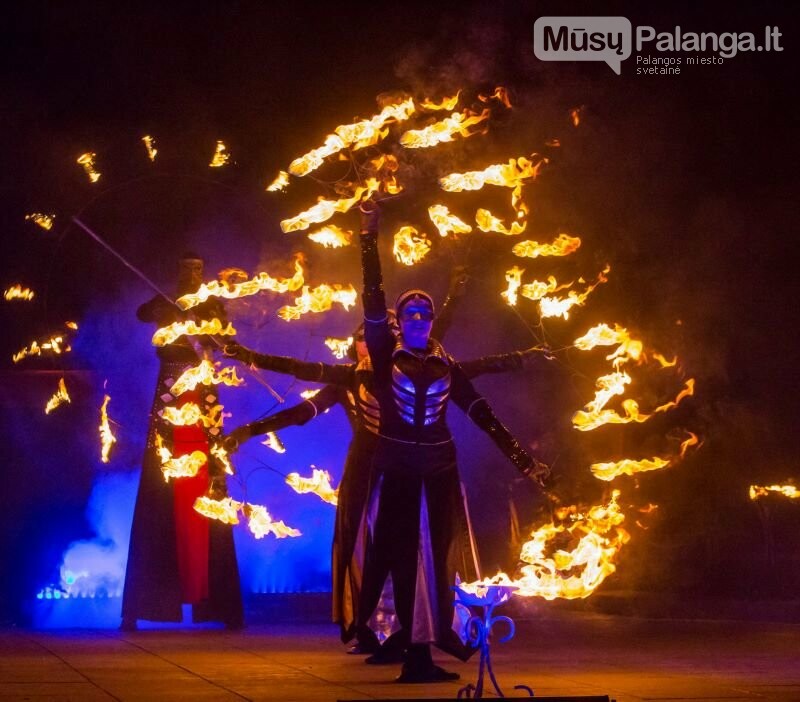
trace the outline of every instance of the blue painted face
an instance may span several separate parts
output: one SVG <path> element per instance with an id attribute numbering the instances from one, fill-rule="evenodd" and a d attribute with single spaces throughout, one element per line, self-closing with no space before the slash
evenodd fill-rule
<path id="1" fill-rule="evenodd" d="M 424 349 L 427 345 L 431 332 L 434 315 L 431 305 L 425 300 L 421 298 L 414 298 L 403 307 L 399 317 L 401 331 L 404 341 L 410 348 L 419 349 Z"/>

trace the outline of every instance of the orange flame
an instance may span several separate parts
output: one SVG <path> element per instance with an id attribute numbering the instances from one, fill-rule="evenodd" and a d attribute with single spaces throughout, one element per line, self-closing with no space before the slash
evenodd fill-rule
<path id="1" fill-rule="evenodd" d="M 283 232 L 288 233 L 294 231 L 307 229 L 312 224 L 325 222 L 337 212 L 343 213 L 348 211 L 362 200 L 367 198 L 378 191 L 381 184 L 377 178 L 368 178 L 364 186 L 357 186 L 352 197 L 335 200 L 327 200 L 320 197 L 317 204 L 294 217 L 281 221 L 280 225 Z"/>
<path id="2" fill-rule="evenodd" d="M 357 296 L 356 291 L 352 285 L 345 287 L 339 284 L 330 285 L 322 284 L 312 289 L 307 286 L 303 286 L 301 295 L 295 299 L 295 306 L 282 306 L 277 313 L 280 318 L 286 321 L 296 320 L 306 313 L 320 313 L 330 310 L 334 303 L 340 303 L 346 310 L 355 304 Z"/>
<path id="3" fill-rule="evenodd" d="M 674 357 L 672 361 L 668 361 L 664 356 L 658 353 L 653 353 L 653 358 L 659 363 L 662 368 L 676 367 L 678 360 L 677 356 Z"/>
<path id="4" fill-rule="evenodd" d="M 687 451 L 690 447 L 695 446 L 699 448 L 702 444 L 697 436 L 693 432 L 688 432 L 690 437 L 681 443 L 680 450 L 680 457 L 684 458 Z"/>
<path id="5" fill-rule="evenodd" d="M 286 448 L 285 447 L 278 436 L 275 432 L 268 432 L 264 441 L 260 442 L 277 453 L 282 454 L 286 452 Z"/>
<path id="6" fill-rule="evenodd" d="M 222 167 L 228 164 L 230 156 L 224 143 L 219 139 L 216 144 L 215 151 L 209 164 L 209 167 L 217 168 Z"/>
<path id="7" fill-rule="evenodd" d="M 331 476 L 327 471 L 316 468 L 312 466 L 313 472 L 312 477 L 308 478 L 304 478 L 295 472 L 289 474 L 286 478 L 286 483 L 292 487 L 298 494 L 311 493 L 316 494 L 324 501 L 333 505 L 338 505 L 338 490 L 334 490 L 331 485 Z"/>
<path id="8" fill-rule="evenodd" d="M 755 500 L 767 496 L 771 493 L 779 494 L 791 499 L 800 499 L 800 491 L 793 485 L 779 485 L 763 486 L 751 485 L 749 491 L 750 500 Z"/>
<path id="9" fill-rule="evenodd" d="M 199 406 L 195 403 L 184 403 L 180 408 L 172 407 L 168 407 L 164 408 L 163 415 L 164 420 L 176 426 L 192 426 L 196 425 L 200 422 L 205 428 L 222 427 L 224 417 L 222 411 L 224 407 L 220 404 L 216 405 L 210 409 L 208 414 L 204 414 Z"/>
<path id="10" fill-rule="evenodd" d="M 301 391 L 300 394 L 301 397 L 306 400 L 310 399 L 316 396 L 322 389 L 316 388 L 318 389 L 309 389 Z"/>
<path id="11" fill-rule="evenodd" d="M 166 482 L 171 478 L 190 477 L 196 476 L 200 468 L 207 462 L 207 455 L 201 451 L 197 450 L 174 459 L 169 449 L 163 444 L 163 440 L 157 432 L 155 438 L 156 449 L 161 461 L 161 470 Z"/>
<path id="12" fill-rule="evenodd" d="M 495 99 L 501 102 L 505 107 L 510 108 L 512 107 L 506 88 L 498 85 L 492 95 L 487 96 L 481 95 L 477 96 L 479 100 L 485 103 L 492 99 Z"/>
<path id="13" fill-rule="evenodd" d="M 52 336 L 41 343 L 35 340 L 29 346 L 22 349 L 12 356 L 12 360 L 15 364 L 29 356 L 38 356 L 43 354 L 43 352 L 47 351 L 57 355 L 62 353 L 71 351 L 71 347 L 67 344 L 62 336 Z"/>
<path id="14" fill-rule="evenodd" d="M 243 510 L 248 518 L 248 526 L 252 534 L 258 539 L 262 538 L 271 532 L 276 538 L 297 537 L 302 535 L 299 530 L 289 527 L 282 521 L 274 521 L 264 506 L 245 503 Z"/>
<path id="15" fill-rule="evenodd" d="M 587 298 L 596 287 L 602 283 L 607 282 L 606 274 L 611 270 L 609 265 L 599 274 L 596 282 L 588 287 L 583 293 L 578 293 L 572 290 L 570 290 L 566 298 L 560 298 L 544 297 L 539 301 L 540 313 L 542 318 L 558 317 L 559 316 L 566 320 L 569 316 L 569 311 L 573 306 L 583 305 Z"/>
<path id="16" fill-rule="evenodd" d="M 507 163 L 491 165 L 481 171 L 472 171 L 464 173 L 453 173 L 439 179 L 440 187 L 446 191 L 453 192 L 461 192 L 465 190 L 477 190 L 488 184 L 515 188 L 529 180 L 536 178 L 541 168 L 547 163 L 547 158 L 542 158 L 535 162 L 523 157 L 515 159 L 511 158 Z"/>
<path id="17" fill-rule="evenodd" d="M 571 515 L 569 525 L 546 524 L 533 532 L 530 539 L 522 547 L 520 559 L 527 564 L 520 569 L 520 573 L 514 580 L 503 572 L 479 582 L 479 585 L 499 584 L 517 586 L 516 596 L 541 597 L 548 600 L 585 598 L 592 594 L 603 581 L 616 570 L 615 560 L 623 545 L 629 541 L 630 535 L 619 525 L 626 519 L 617 502 L 620 492 L 615 489 L 608 504 L 591 507 L 585 515 L 579 514 Z M 548 546 L 557 539 L 561 541 L 566 536 L 578 541 L 571 551 L 559 549 L 547 556 Z"/>
<path id="18" fill-rule="evenodd" d="M 290 174 L 284 171 L 280 171 L 277 177 L 266 187 L 266 191 L 273 192 L 284 191 L 290 184 Z"/>
<path id="19" fill-rule="evenodd" d="M 173 323 L 156 331 L 152 338 L 152 345 L 160 347 L 173 343 L 182 335 L 213 335 L 232 336 L 236 334 L 236 331 L 230 322 L 225 327 L 217 317 L 210 320 L 201 320 L 198 322 L 191 320 Z"/>
<path id="20" fill-rule="evenodd" d="M 508 283 L 507 289 L 501 293 L 502 298 L 510 305 L 512 306 L 516 305 L 518 297 L 518 292 L 521 285 L 521 277 L 524 272 L 524 269 L 514 266 L 513 268 L 506 272 L 505 278 Z"/>
<path id="21" fill-rule="evenodd" d="M 187 369 L 170 388 L 170 392 L 176 396 L 188 391 L 194 390 L 198 385 L 223 384 L 227 386 L 241 386 L 244 381 L 237 376 L 235 367 L 227 367 L 217 370 L 219 363 L 212 364 L 209 360 L 202 360 L 198 366 Z"/>
<path id="22" fill-rule="evenodd" d="M 443 100 L 439 103 L 435 103 L 426 97 L 423 101 L 417 103 L 419 108 L 431 111 L 435 111 L 450 110 L 454 109 L 459 99 L 461 91 L 459 90 L 455 96 L 441 99 Z"/>
<path id="23" fill-rule="evenodd" d="M 92 183 L 98 182 L 102 174 L 95 170 L 95 162 L 96 154 L 92 152 L 87 152 L 77 158 L 77 163 L 81 165 Z"/>
<path id="24" fill-rule="evenodd" d="M 346 125 L 341 125 L 335 128 L 334 133 L 327 136 L 323 145 L 292 161 L 288 169 L 291 174 L 297 176 L 303 176 L 319 168 L 326 158 L 348 147 L 355 150 L 372 145 L 383 139 L 388 133 L 386 125 L 407 120 L 416 110 L 413 99 L 409 98 L 405 101 L 384 107 L 380 113 L 369 119 Z"/>
<path id="25" fill-rule="evenodd" d="M 229 458 L 229 456 L 227 452 L 221 444 L 211 446 L 210 452 L 219 462 L 222 466 L 225 472 L 230 475 L 234 475 L 234 470 Z"/>
<path id="26" fill-rule="evenodd" d="M 154 162 L 158 151 L 155 147 L 155 139 L 151 136 L 147 135 L 142 137 L 142 141 L 144 142 L 147 152 L 149 158 L 151 162 Z"/>
<path id="27" fill-rule="evenodd" d="M 615 462 L 599 463 L 595 463 L 590 466 L 590 470 L 596 478 L 605 481 L 610 481 L 621 475 L 627 475 L 631 476 L 637 473 L 658 470 L 670 464 L 670 460 L 658 457 L 638 460 L 630 459 L 625 459 Z"/>
<path id="28" fill-rule="evenodd" d="M 337 226 L 332 225 L 327 226 L 309 233 L 308 238 L 314 242 L 320 244 L 326 248 L 338 248 L 350 245 L 352 240 L 353 232 L 344 230 Z"/>
<path id="29" fill-rule="evenodd" d="M 526 284 L 522 286 L 521 291 L 522 296 L 528 299 L 535 301 L 542 300 L 547 294 L 570 286 L 572 284 L 559 285 L 555 277 L 551 275 L 546 282 L 535 280 L 531 283 Z"/>
<path id="30" fill-rule="evenodd" d="M 109 420 L 107 412 L 107 408 L 111 398 L 106 394 L 100 410 L 101 421 L 99 426 L 99 430 L 101 439 L 101 463 L 108 463 L 111 449 L 117 440 L 113 434 L 110 427 Z"/>
<path id="31" fill-rule="evenodd" d="M 177 299 L 177 304 L 185 310 L 204 302 L 211 297 L 216 297 L 228 299 L 235 299 L 256 294 L 262 291 L 281 293 L 298 290 L 304 284 L 304 274 L 301 258 L 298 254 L 295 264 L 295 274 L 290 278 L 273 278 L 266 272 L 259 273 L 249 280 L 237 283 L 232 283 L 222 280 L 202 284 L 196 293 L 187 294 Z"/>
<path id="32" fill-rule="evenodd" d="M 58 389 L 48 402 L 45 409 L 45 414 L 48 415 L 59 406 L 64 403 L 71 403 L 71 399 L 68 394 L 63 376 L 59 381 L 58 385 Z"/>
<path id="33" fill-rule="evenodd" d="M 581 246 L 581 239 L 578 237 L 573 237 L 564 233 L 560 233 L 552 243 L 541 244 L 537 242 L 528 240 L 520 242 L 513 247 L 512 251 L 516 256 L 523 257 L 537 258 L 539 256 L 566 256 L 575 252 Z"/>
<path id="34" fill-rule="evenodd" d="M 331 337 L 327 337 L 324 343 L 331 351 L 337 359 L 342 359 L 346 357 L 350 348 L 352 345 L 354 340 L 352 336 L 351 336 L 346 339 L 338 339 Z"/>
<path id="35" fill-rule="evenodd" d="M 509 236 L 515 236 L 524 232 L 527 226 L 527 222 L 513 221 L 510 229 L 506 227 L 503 221 L 495 216 L 488 210 L 482 208 L 477 210 L 475 218 L 479 229 L 484 232 L 494 232 Z"/>
<path id="36" fill-rule="evenodd" d="M 29 220 L 46 230 L 52 230 L 56 216 L 55 214 L 32 213 L 25 216 L 25 221 Z"/>
<path id="37" fill-rule="evenodd" d="M 490 110 L 486 109 L 480 115 L 467 110 L 462 113 L 455 113 L 422 129 L 406 131 L 400 138 L 400 144 L 407 148 L 426 148 L 433 147 L 439 144 L 453 141 L 455 136 L 459 135 L 466 138 L 479 132 L 469 129 L 489 119 Z"/>
<path id="38" fill-rule="evenodd" d="M 627 330 L 616 323 L 613 330 L 607 325 L 602 323 L 590 329 L 584 336 L 575 340 L 574 346 L 581 350 L 590 350 L 598 346 L 606 346 L 619 344 L 618 348 L 610 355 L 606 356 L 606 360 L 612 360 L 615 370 L 619 370 L 622 365 L 630 360 L 638 361 L 642 357 L 643 345 L 641 341 L 631 339 Z"/>
<path id="39" fill-rule="evenodd" d="M 193 506 L 194 510 L 203 516 L 207 518 L 216 520 L 226 524 L 234 525 L 239 523 L 238 512 L 243 507 L 243 503 L 234 500 L 230 497 L 226 497 L 218 500 L 206 496 L 202 496 L 197 498 Z"/>
<path id="40" fill-rule="evenodd" d="M 403 226 L 394 235 L 393 253 L 396 260 L 404 265 L 411 266 L 423 260 L 429 252 L 431 248 L 431 243 L 425 233 L 419 233 L 413 226 Z"/>
<path id="41" fill-rule="evenodd" d="M 667 403 L 658 407 L 654 411 L 654 413 L 666 412 L 673 408 L 677 407 L 680 402 L 685 398 L 694 395 L 695 379 L 688 379 L 683 390 L 676 396 L 675 400 Z"/>
<path id="42" fill-rule="evenodd" d="M 624 416 L 617 413 L 616 411 L 608 409 L 597 410 L 593 412 L 581 411 L 576 412 L 572 418 L 573 426 L 580 431 L 590 431 L 607 424 L 625 424 L 633 422 L 642 423 L 648 420 L 653 415 L 644 415 L 640 413 L 638 403 L 632 399 L 627 399 L 622 402 L 622 409 L 626 412 Z"/>
<path id="43" fill-rule="evenodd" d="M 22 288 L 21 284 L 17 284 L 4 291 L 4 297 L 6 301 L 19 300 L 29 301 L 34 298 L 35 294 L 30 288 Z"/>
<path id="44" fill-rule="evenodd" d="M 569 115 L 571 120 L 574 127 L 578 127 L 580 123 L 581 118 L 581 114 L 585 106 L 581 106 L 571 109 Z"/>
<path id="45" fill-rule="evenodd" d="M 472 227 L 464 222 L 456 216 L 451 214 L 446 206 L 439 204 L 428 207 L 429 217 L 438 230 L 441 237 L 446 237 L 449 233 L 458 234 L 463 234 L 472 232 Z"/>

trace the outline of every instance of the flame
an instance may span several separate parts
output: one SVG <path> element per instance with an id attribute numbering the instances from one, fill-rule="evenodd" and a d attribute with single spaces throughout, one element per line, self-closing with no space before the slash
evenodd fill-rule
<path id="1" fill-rule="evenodd" d="M 147 135 L 142 137 L 142 141 L 144 142 L 147 152 L 149 158 L 151 162 L 154 162 L 158 151 L 155 147 L 155 139 L 151 136 Z"/>
<path id="2" fill-rule="evenodd" d="M 337 359 L 342 359 L 346 357 L 350 348 L 354 341 L 353 337 L 351 336 L 346 339 L 338 339 L 331 337 L 327 337 L 324 343 L 331 351 Z"/>
<path id="3" fill-rule="evenodd" d="M 615 560 L 623 545 L 629 541 L 630 535 L 619 525 L 626 519 L 617 502 L 620 492 L 615 489 L 608 504 L 591 507 L 586 514 L 575 514 L 570 516 L 571 525 L 550 523 L 536 529 L 521 550 L 520 559 L 526 563 L 520 570 L 520 574 L 513 580 L 504 572 L 476 583 L 483 586 L 493 584 L 514 586 L 519 588 L 515 594 L 530 597 L 541 597 L 548 600 L 585 598 L 592 594 L 603 581 L 616 570 Z M 578 541 L 571 551 L 559 549 L 554 551 L 551 556 L 546 555 L 549 544 L 556 540 L 561 541 L 566 536 Z"/>
<path id="4" fill-rule="evenodd" d="M 206 496 L 202 496 L 197 498 L 193 506 L 194 510 L 203 516 L 207 518 L 216 520 L 226 524 L 234 525 L 239 523 L 238 512 L 243 507 L 243 503 L 234 500 L 230 497 L 226 497 L 221 499 L 214 499 Z"/>
<path id="5" fill-rule="evenodd" d="M 348 211 L 362 200 L 368 198 L 379 190 L 381 183 L 377 178 L 369 178 L 363 186 L 356 187 L 352 197 L 335 200 L 327 200 L 320 197 L 317 204 L 294 217 L 281 221 L 280 226 L 284 233 L 306 229 L 312 224 L 325 222 L 337 212 L 343 213 Z"/>
<path id="6" fill-rule="evenodd" d="M 52 230 L 56 216 L 55 214 L 32 213 L 25 216 L 25 221 L 30 220 L 39 226 L 46 230 Z"/>
<path id="7" fill-rule="evenodd" d="M 15 364 L 29 356 L 41 355 L 46 351 L 58 354 L 69 352 L 71 348 L 65 341 L 63 337 L 55 335 L 40 343 L 35 340 L 29 346 L 22 349 L 12 356 L 12 360 Z"/>
<path id="8" fill-rule="evenodd" d="M 541 168 L 547 163 L 547 158 L 542 158 L 535 162 L 523 157 L 515 159 L 511 158 L 507 163 L 491 165 L 481 171 L 472 171 L 464 173 L 453 173 L 439 179 L 440 187 L 446 191 L 453 192 L 461 192 L 465 190 L 479 190 L 486 184 L 515 188 L 529 180 L 536 178 Z"/>
<path id="9" fill-rule="evenodd" d="M 407 148 L 427 148 L 435 146 L 441 143 L 451 142 L 457 134 L 466 138 L 479 132 L 469 129 L 489 119 L 490 110 L 486 109 L 479 114 L 466 110 L 462 113 L 455 113 L 422 129 L 406 131 L 400 138 L 400 144 Z"/>
<path id="10" fill-rule="evenodd" d="M 207 428 L 222 427 L 224 417 L 222 413 L 223 407 L 221 404 L 216 405 L 210 409 L 208 414 L 204 414 L 199 406 L 195 403 L 187 402 L 179 408 L 173 407 L 166 407 L 163 412 L 163 417 L 165 421 L 177 426 L 193 426 L 200 423 Z"/>
<path id="11" fill-rule="evenodd" d="M 571 109 L 569 113 L 570 118 L 574 127 L 578 127 L 580 123 L 581 116 L 584 106 L 582 106 Z"/>
<path id="12" fill-rule="evenodd" d="M 77 163 L 81 165 L 92 183 L 98 182 L 102 174 L 95 170 L 95 162 L 96 154 L 93 152 L 87 152 L 77 158 Z"/>
<path id="13" fill-rule="evenodd" d="M 521 285 L 521 277 L 524 272 L 524 269 L 514 266 L 513 268 L 506 272 L 505 278 L 508 283 L 508 287 L 505 291 L 501 292 L 501 296 L 508 304 L 512 306 L 516 305 L 518 297 L 518 291 Z"/>
<path id="14" fill-rule="evenodd" d="M 324 159 L 348 147 L 355 150 L 372 145 L 383 139 L 388 133 L 386 125 L 407 120 L 416 110 L 413 99 L 409 98 L 405 101 L 384 107 L 380 113 L 368 119 L 350 124 L 342 125 L 336 127 L 333 134 L 327 136 L 323 145 L 292 161 L 288 169 L 291 174 L 297 176 L 303 176 L 317 169 L 324 163 Z"/>
<path id="15" fill-rule="evenodd" d="M 234 336 L 236 331 L 230 322 L 224 328 L 221 321 L 217 317 L 210 320 L 201 320 L 197 322 L 190 320 L 183 322 L 176 322 L 161 328 L 156 331 L 152 338 L 152 345 L 160 347 L 173 343 L 182 335 L 203 335 L 207 334 L 211 335 Z"/>
<path id="16" fill-rule="evenodd" d="M 750 500 L 755 500 L 766 496 L 770 493 L 777 493 L 791 499 L 800 499 L 800 491 L 793 485 L 779 485 L 763 486 L 751 485 L 749 491 Z"/>
<path id="17" fill-rule="evenodd" d="M 643 345 L 641 341 L 632 339 L 626 329 L 616 324 L 613 330 L 604 322 L 590 329 L 584 336 L 575 340 L 574 346 L 581 350 L 590 350 L 598 346 L 606 346 L 619 344 L 618 348 L 611 354 L 606 356 L 606 360 L 612 360 L 615 370 L 619 370 L 622 365 L 630 360 L 638 361 L 642 357 Z"/>
<path id="18" fill-rule="evenodd" d="M 535 241 L 528 240 L 520 242 L 513 247 L 512 251 L 516 256 L 523 257 L 537 258 L 539 256 L 566 256 L 571 254 L 577 250 L 581 245 L 581 239 L 561 232 L 552 243 L 546 244 L 541 244 Z"/>
<path id="19" fill-rule="evenodd" d="M 686 440 L 681 443 L 680 450 L 680 457 L 684 458 L 687 451 L 690 447 L 695 446 L 701 446 L 702 444 L 697 436 L 693 432 L 688 432 L 689 436 Z"/>
<path id="20" fill-rule="evenodd" d="M 225 472 L 230 475 L 234 475 L 234 470 L 229 458 L 229 456 L 227 452 L 221 444 L 217 444 L 210 447 L 210 452 L 219 462 L 222 466 Z"/>
<path id="21" fill-rule="evenodd" d="M 163 440 L 157 432 L 155 438 L 156 449 L 162 464 L 160 468 L 166 482 L 171 478 L 190 477 L 196 476 L 199 470 L 207 461 L 207 457 L 204 452 L 197 450 L 192 453 L 173 458 L 169 449 L 163 444 Z"/>
<path id="22" fill-rule="evenodd" d="M 77 323 L 70 321 L 66 322 L 65 321 L 65 326 L 70 329 L 77 331 L 78 327 Z"/>
<path id="23" fill-rule="evenodd" d="M 34 291 L 33 291 L 28 288 L 23 288 L 19 283 L 3 291 L 5 300 L 10 301 L 15 300 L 15 299 L 28 301 L 33 299 L 35 295 Z"/>
<path id="24" fill-rule="evenodd" d="M 451 214 L 446 206 L 439 204 L 428 207 L 429 217 L 438 230 L 441 237 L 446 237 L 449 233 L 458 234 L 470 233 L 472 229 L 471 225 L 467 224 L 456 216 Z"/>
<path id="25" fill-rule="evenodd" d="M 303 399 L 308 400 L 316 396 L 322 389 L 308 389 L 300 392 L 300 395 Z"/>
<path id="26" fill-rule="evenodd" d="M 653 413 L 665 412 L 675 407 L 685 398 L 694 395 L 695 379 L 688 379 L 685 383 L 684 389 L 679 392 L 674 401 L 669 402 L 656 408 Z"/>
<path id="27" fill-rule="evenodd" d="M 45 409 L 45 414 L 48 415 L 59 406 L 64 403 L 71 403 L 71 399 L 68 394 L 63 376 L 58 383 L 58 389 L 48 402 Z"/>
<path id="28" fill-rule="evenodd" d="M 557 148 L 561 146 L 560 140 L 557 138 L 552 138 L 545 141 L 545 146 L 547 146 L 553 148 Z"/>
<path id="29" fill-rule="evenodd" d="M 610 481 L 621 475 L 627 475 L 631 476 L 637 473 L 658 470 L 670 464 L 670 460 L 658 457 L 638 460 L 630 459 L 624 459 L 616 462 L 600 463 L 595 463 L 590 466 L 590 470 L 596 478 L 605 481 Z"/>
<path id="30" fill-rule="evenodd" d="M 316 468 L 312 466 L 313 472 L 312 477 L 308 478 L 304 478 L 295 472 L 289 474 L 286 478 L 286 483 L 292 487 L 296 492 L 301 494 L 308 493 L 313 493 L 317 495 L 324 501 L 333 505 L 338 505 L 338 490 L 334 490 L 331 485 L 331 476 L 327 471 Z"/>
<path id="31" fill-rule="evenodd" d="M 622 407 L 625 413 L 624 417 L 615 411 L 608 409 L 598 410 L 594 412 L 579 411 L 574 414 L 572 418 L 573 426 L 580 431 L 590 431 L 607 424 L 625 424 L 633 422 L 642 423 L 648 420 L 653 415 L 645 415 L 640 413 L 638 403 L 632 399 L 627 399 L 622 402 Z"/>
<path id="32" fill-rule="evenodd" d="M 515 236 L 524 232 L 527 226 L 526 222 L 521 223 L 518 221 L 512 222 L 510 229 L 506 227 L 502 220 L 495 216 L 488 210 L 482 208 L 477 210 L 475 217 L 478 228 L 484 232 L 494 232 L 509 236 Z"/>
<path id="33" fill-rule="evenodd" d="M 404 265 L 411 266 L 421 261 L 429 252 L 431 248 L 431 242 L 424 233 L 419 233 L 413 226 L 403 226 L 394 235 L 393 253 L 396 260 Z"/>
<path id="34" fill-rule="evenodd" d="M 275 432 L 268 432 L 264 441 L 260 442 L 277 453 L 282 454 L 286 452 L 286 448 L 285 447 L 278 436 Z"/>
<path id="35" fill-rule="evenodd" d="M 344 230 L 337 226 L 332 225 L 327 226 L 309 233 L 308 238 L 314 242 L 320 244 L 326 248 L 340 248 L 351 244 L 353 232 Z"/>
<path id="36" fill-rule="evenodd" d="M 535 280 L 531 283 L 523 285 L 521 289 L 521 293 L 523 297 L 536 301 L 540 300 L 548 294 L 570 286 L 572 284 L 559 285 L 555 277 L 551 275 L 546 282 Z"/>
<path id="37" fill-rule="evenodd" d="M 295 264 L 295 274 L 290 278 L 273 278 L 266 272 L 257 273 L 252 279 L 236 283 L 232 283 L 222 280 L 202 284 L 196 293 L 187 294 L 177 299 L 177 304 L 185 310 L 204 302 L 211 297 L 216 297 L 228 299 L 235 299 L 256 294 L 262 291 L 281 293 L 298 290 L 304 284 L 304 272 L 302 266 L 302 258 L 298 255 Z"/>
<path id="38" fill-rule="evenodd" d="M 266 191 L 271 192 L 283 191 L 290 185 L 290 174 L 284 171 L 280 171 L 277 177 L 266 187 Z"/>
<path id="39" fill-rule="evenodd" d="M 676 367 L 678 360 L 677 356 L 674 357 L 672 361 L 668 361 L 664 356 L 658 353 L 653 353 L 653 358 L 660 363 L 661 368 L 665 368 Z"/>
<path id="40" fill-rule="evenodd" d="M 311 290 L 308 286 L 303 286 L 301 295 L 295 299 L 295 306 L 282 306 L 277 312 L 278 316 L 286 321 L 296 320 L 306 313 L 319 313 L 330 310 L 334 303 L 339 303 L 347 310 L 356 303 L 357 292 L 351 284 L 344 288 L 341 284 L 328 285 L 324 283 Z"/>
<path id="41" fill-rule="evenodd" d="M 289 527 L 282 521 L 274 521 L 269 514 L 265 507 L 246 503 L 243 509 L 248 518 L 248 527 L 253 535 L 258 539 L 262 538 L 271 532 L 276 538 L 297 537 L 302 535 L 299 530 Z"/>
<path id="42" fill-rule="evenodd" d="M 479 100 L 485 103 L 492 99 L 495 99 L 501 102 L 505 107 L 510 108 L 512 107 L 506 87 L 498 86 L 492 94 L 487 96 L 481 95 L 477 96 Z"/>
<path id="43" fill-rule="evenodd" d="M 432 111 L 453 110 L 458 102 L 461 92 L 460 89 L 455 96 L 441 99 L 443 100 L 439 103 L 435 103 L 426 97 L 423 101 L 417 103 L 419 108 Z"/>
<path id="44" fill-rule="evenodd" d="M 209 360 L 202 360 L 198 366 L 186 370 L 170 388 L 170 392 L 176 396 L 188 391 L 194 390 L 198 385 L 223 384 L 229 386 L 237 386 L 242 385 L 244 381 L 237 376 L 235 367 L 227 367 L 217 370 L 219 363 L 212 364 Z"/>
<path id="45" fill-rule="evenodd" d="M 229 162 L 230 156 L 224 143 L 218 139 L 212 159 L 209 163 L 209 167 L 217 168 L 225 166 Z"/>
<path id="46" fill-rule="evenodd" d="M 101 459 L 102 463 L 108 463 L 111 449 L 117 440 L 113 434 L 110 427 L 107 411 L 107 407 L 111 399 L 109 395 L 106 394 L 102 405 L 100 411 L 101 420 L 99 429 L 101 440 Z"/>
<path id="47" fill-rule="evenodd" d="M 575 306 L 582 305 L 594 289 L 602 283 L 607 282 L 606 274 L 611 270 L 609 265 L 598 275 L 598 279 L 582 293 L 578 293 L 572 290 L 570 290 L 566 298 L 543 297 L 539 302 L 540 314 L 542 318 L 558 317 L 559 316 L 566 320 L 569 316 L 569 310 Z"/>

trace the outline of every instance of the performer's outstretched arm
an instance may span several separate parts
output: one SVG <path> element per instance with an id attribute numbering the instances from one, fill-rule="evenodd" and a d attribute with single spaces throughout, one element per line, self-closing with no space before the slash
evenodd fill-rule
<path id="1" fill-rule="evenodd" d="M 451 369 L 452 381 L 451 391 L 453 400 L 470 418 L 478 426 L 487 433 L 493 441 L 513 464 L 526 476 L 531 478 L 541 485 L 549 473 L 549 467 L 532 457 L 521 445 L 495 415 L 488 402 L 481 396 L 477 392 L 458 364 L 454 364 Z"/>
<path id="2" fill-rule="evenodd" d="M 289 357 L 258 353 L 236 342 L 225 345 L 224 350 L 225 355 L 236 359 L 248 365 L 253 365 L 259 368 L 285 374 L 291 375 L 301 380 L 330 384 L 348 387 L 352 386 L 355 364 L 327 364 L 320 362 L 308 362 Z"/>
<path id="3" fill-rule="evenodd" d="M 539 347 L 533 347 L 529 349 L 503 354 L 490 355 L 467 361 L 459 362 L 459 366 L 470 380 L 481 375 L 491 373 L 515 372 L 528 368 L 532 363 L 534 359 L 542 356 L 548 357 L 550 349 Z"/>

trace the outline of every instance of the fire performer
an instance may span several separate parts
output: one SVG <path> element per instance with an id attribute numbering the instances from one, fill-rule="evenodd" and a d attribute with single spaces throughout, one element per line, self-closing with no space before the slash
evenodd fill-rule
<path id="1" fill-rule="evenodd" d="M 243 612 L 237 563 L 231 530 L 223 524 L 203 517 L 192 508 L 196 498 L 211 493 L 220 498 L 226 493 L 224 473 L 211 458 L 193 477 L 174 478 L 165 486 L 157 445 L 158 435 L 175 458 L 198 450 L 209 456 L 209 440 L 221 430 L 215 427 L 207 429 L 200 424 L 189 426 L 173 426 L 161 417 L 166 406 L 180 407 L 190 401 L 206 408 L 216 405 L 216 391 L 207 385 L 174 397 L 169 389 L 184 371 L 198 364 L 201 356 L 208 355 L 211 339 L 200 336 L 195 347 L 184 335 L 175 342 L 158 348 L 160 367 L 151 413 L 141 477 L 132 526 L 122 609 L 122 629 L 136 629 L 138 619 L 157 621 L 182 621 L 182 604 L 191 604 L 193 622 L 220 621 L 230 628 L 242 628 Z M 223 318 L 223 311 L 218 301 L 209 301 L 185 313 L 162 296 L 157 296 L 137 309 L 137 317 L 144 322 L 154 322 L 160 327 L 192 317 L 199 319 Z M 203 279 L 203 261 L 194 254 L 185 254 L 179 262 L 178 294 L 196 292 Z"/>
<path id="2" fill-rule="evenodd" d="M 392 593 L 399 632 L 392 637 L 406 645 L 406 657 L 398 682 L 435 682 L 455 679 L 459 676 L 432 664 L 430 643 L 464 660 L 471 654 L 454 623 L 452 586 L 458 577 L 472 579 L 477 577 L 460 485 L 453 442 L 444 418 L 450 397 L 488 435 L 523 474 L 541 482 L 550 470 L 527 453 L 495 416 L 485 399 L 479 395 L 460 367 L 430 335 L 435 311 L 432 297 L 422 290 L 408 290 L 398 297 L 395 307 L 401 334 L 393 334 L 388 320 L 378 249 L 378 208 L 373 202 L 362 205 L 361 251 L 364 287 L 365 336 L 373 369 L 373 387 L 380 409 L 379 431 L 374 455 L 367 515 L 367 541 L 359 617 L 363 625 L 370 622 L 381 599 Z"/>
<path id="3" fill-rule="evenodd" d="M 328 383 L 317 395 L 295 406 L 235 429 L 225 437 L 225 447 L 230 452 L 236 451 L 241 443 L 253 437 L 276 431 L 291 425 L 303 425 L 337 404 L 343 407 L 353 430 L 353 435 L 339 487 L 332 555 L 333 620 L 340 624 L 342 641 L 346 643 L 356 637 L 358 642 L 348 652 L 378 654 L 368 662 L 392 662 L 399 659 L 399 652 L 381 654 L 379 642 L 374 632 L 364 624 L 357 626 L 357 609 L 360 596 L 363 565 L 363 545 L 358 538 L 358 527 L 361 522 L 366 502 L 370 470 L 379 427 L 380 407 L 373 394 L 371 368 L 362 324 L 353 334 L 354 340 L 350 353 L 355 362 L 350 364 L 322 364 L 255 352 L 237 343 L 226 345 L 225 353 L 249 365 L 291 375 L 307 381 Z M 463 363 L 462 368 L 469 379 L 483 374 L 522 370 L 546 350 L 535 347 L 524 351 L 488 356 Z M 452 321 L 452 313 L 458 301 L 463 295 L 466 278 L 466 271 L 460 267 L 453 270 L 449 291 L 441 312 L 434 323 L 438 334 L 444 335 Z M 397 325 L 391 312 L 389 316 L 393 331 Z"/>

